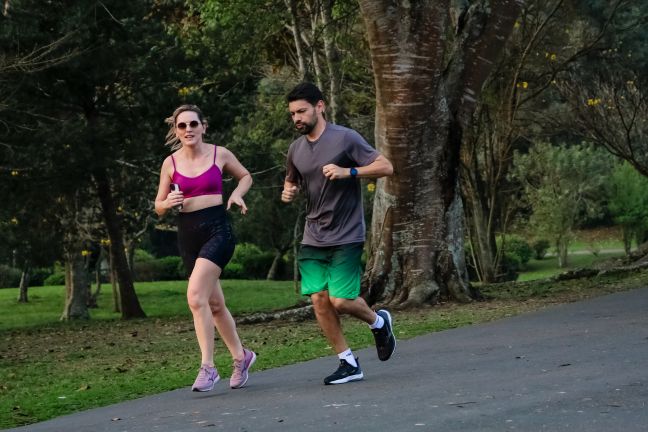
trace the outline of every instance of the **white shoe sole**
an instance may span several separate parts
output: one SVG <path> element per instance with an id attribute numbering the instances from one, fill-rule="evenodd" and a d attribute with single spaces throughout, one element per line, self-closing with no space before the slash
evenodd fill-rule
<path id="1" fill-rule="evenodd" d="M 214 387 L 216 383 L 218 383 L 220 380 L 220 376 L 217 376 L 215 380 L 214 380 L 212 384 L 209 388 L 199 389 L 195 387 L 192 386 L 192 391 L 197 392 L 205 392 L 213 390 Z"/>
<path id="2" fill-rule="evenodd" d="M 359 374 L 352 375 L 327 383 L 324 384 L 328 385 L 332 385 L 348 383 L 349 382 L 362 380 L 365 377 L 361 371 Z"/>

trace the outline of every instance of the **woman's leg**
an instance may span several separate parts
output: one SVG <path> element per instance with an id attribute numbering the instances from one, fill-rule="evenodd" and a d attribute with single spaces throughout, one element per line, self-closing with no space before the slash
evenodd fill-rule
<path id="1" fill-rule="evenodd" d="M 233 359 L 238 360 L 243 360 L 244 356 L 243 346 L 240 341 L 235 322 L 229 310 L 226 305 L 221 285 L 219 279 L 217 279 L 215 288 L 212 292 L 209 301 L 213 322 L 220 335 L 231 354 Z M 210 262 L 215 268 L 219 267 Z M 220 276 L 220 268 L 219 273 Z"/>
<path id="2" fill-rule="evenodd" d="M 216 284 L 220 273 L 220 268 L 206 259 L 198 258 L 195 263 L 189 281 L 187 292 L 187 299 L 189 307 L 193 316 L 195 331 L 201 352 L 201 363 L 214 367 L 214 326 L 210 304 L 210 299 L 216 288 Z"/>
<path id="3" fill-rule="evenodd" d="M 214 346 L 214 326 L 215 326 L 233 358 L 237 360 L 243 359 L 243 348 L 237 333 L 235 321 L 227 308 L 219 279 L 222 270 L 215 263 L 203 258 L 198 258 L 189 281 L 188 296 L 189 306 L 193 315 L 195 329 L 202 355 L 202 363 L 213 366 Z"/>

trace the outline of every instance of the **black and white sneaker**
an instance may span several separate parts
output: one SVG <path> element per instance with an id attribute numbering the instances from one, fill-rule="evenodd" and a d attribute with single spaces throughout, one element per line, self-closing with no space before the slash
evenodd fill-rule
<path id="1" fill-rule="evenodd" d="M 356 359 L 357 366 L 355 367 L 350 364 L 344 359 L 340 359 L 340 365 L 336 371 L 332 374 L 328 376 L 324 379 L 324 385 L 330 385 L 348 383 L 348 382 L 362 380 L 364 377 L 357 358 Z"/>
<path id="2" fill-rule="evenodd" d="M 390 313 L 386 310 L 382 309 L 377 311 L 377 314 L 381 316 L 384 320 L 384 326 L 378 329 L 372 329 L 375 341 L 378 357 L 381 361 L 385 361 L 389 359 L 395 350 L 396 344 L 396 340 L 392 328 L 392 319 Z"/>

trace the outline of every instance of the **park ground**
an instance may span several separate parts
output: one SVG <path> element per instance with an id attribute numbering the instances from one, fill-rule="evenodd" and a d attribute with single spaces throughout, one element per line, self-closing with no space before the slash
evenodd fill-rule
<path id="1" fill-rule="evenodd" d="M 123 321 L 115 318 L 109 299 L 105 297 L 90 321 L 67 323 L 58 322 L 62 306 L 62 287 L 32 288 L 30 305 L 15 304 L 16 290 L 0 290 L 0 313 L 3 317 L 0 353 L 0 427 L 11 427 L 41 421 L 69 413 L 189 386 L 196 372 L 197 351 L 190 315 L 186 308 L 183 282 L 137 284 L 137 289 L 148 318 L 143 320 Z M 398 321 L 397 336 L 402 340 L 429 333 L 496 320 L 562 303 L 568 303 L 613 292 L 623 291 L 648 285 L 648 271 L 639 271 L 619 276 L 612 275 L 558 282 L 550 279 L 491 285 L 480 287 L 487 300 L 470 304 L 441 303 L 433 307 L 393 312 Z M 238 326 L 244 343 L 259 353 L 257 371 L 332 355 L 314 321 L 296 322 L 275 321 L 270 323 Z M 223 281 L 229 306 L 238 318 L 259 310 L 283 309 L 297 304 L 301 299 L 294 292 L 292 282 L 240 281 Z M 351 345 L 358 348 L 370 346 L 374 341 L 361 323 L 345 319 L 344 324 Z M 231 359 L 223 353 L 222 341 L 217 341 L 217 362 L 222 376 L 229 376 Z M 552 258 L 548 257 L 537 265 L 549 266 Z M 589 260 L 601 259 L 606 245 L 597 257 L 589 256 Z M 575 261 L 587 254 L 574 254 Z"/>

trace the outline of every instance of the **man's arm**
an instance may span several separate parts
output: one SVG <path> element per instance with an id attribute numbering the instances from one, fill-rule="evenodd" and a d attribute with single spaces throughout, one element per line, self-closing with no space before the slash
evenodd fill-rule
<path id="1" fill-rule="evenodd" d="M 369 178 L 378 178 L 393 175 L 393 167 L 390 161 L 382 155 L 379 155 L 373 162 L 368 165 L 360 167 L 354 167 L 357 171 L 356 177 Z M 329 180 L 342 179 L 351 177 L 351 168 L 345 168 L 332 164 L 328 164 L 323 167 L 323 173 Z"/>

